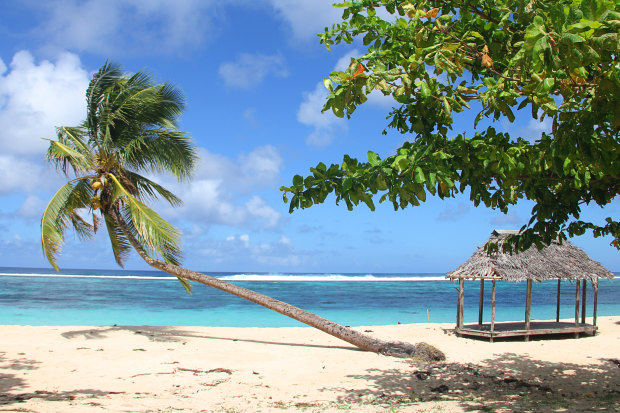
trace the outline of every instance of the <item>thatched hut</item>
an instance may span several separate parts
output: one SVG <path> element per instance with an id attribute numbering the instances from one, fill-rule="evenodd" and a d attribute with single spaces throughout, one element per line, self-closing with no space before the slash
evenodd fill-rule
<path id="1" fill-rule="evenodd" d="M 453 271 L 447 274 L 446 278 L 459 281 L 456 334 L 463 335 L 489 337 L 492 342 L 495 337 L 524 336 L 527 341 L 531 335 L 544 334 L 574 333 L 576 338 L 581 333 L 595 334 L 596 330 L 598 278 L 613 278 L 613 273 L 605 268 L 600 263 L 593 260 L 581 249 L 567 241 L 560 243 L 556 241 L 541 250 L 534 246 L 523 252 L 510 254 L 502 252 L 501 244 L 509 234 L 518 234 L 518 231 L 506 230 L 494 230 L 489 241 L 499 244 L 498 252 L 488 254 L 483 247 L 479 247 L 472 257 Z M 527 281 L 525 313 L 525 322 L 495 323 L 496 280 L 515 282 Z M 558 279 L 556 321 L 541 321 L 531 322 L 530 313 L 533 281 L 539 282 L 554 279 Z M 463 325 L 464 300 L 464 284 L 465 279 L 480 280 L 480 296 L 478 324 Z M 562 281 L 575 281 L 575 322 L 560 322 L 560 290 Z M 492 294 L 491 298 L 492 312 L 490 324 L 483 324 L 483 303 L 485 280 L 492 280 Z M 593 301 L 592 324 L 586 323 L 586 299 L 587 281 L 590 281 L 594 294 Z M 580 318 L 580 301 L 581 303 L 581 321 Z"/>

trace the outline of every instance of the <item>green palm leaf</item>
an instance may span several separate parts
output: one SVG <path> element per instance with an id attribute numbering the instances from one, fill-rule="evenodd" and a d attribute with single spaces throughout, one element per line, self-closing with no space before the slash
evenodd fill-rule
<path id="1" fill-rule="evenodd" d="M 113 218 L 108 214 L 103 214 L 103 215 L 114 256 L 116 261 L 119 266 L 123 267 L 128 257 L 131 250 L 131 245 Z"/>
<path id="2" fill-rule="evenodd" d="M 56 259 L 61 251 L 65 239 L 64 236 L 67 226 L 72 225 L 77 234 L 83 239 L 92 237 L 93 233 L 93 226 L 86 222 L 78 215 L 77 210 L 90 206 L 90 199 L 93 192 L 86 180 L 79 180 L 70 182 L 62 186 L 52 198 L 46 207 L 42 216 L 41 223 L 41 239 L 43 251 L 48 260 L 57 271 Z"/>
<path id="3" fill-rule="evenodd" d="M 197 159 L 195 153 L 191 150 L 193 146 L 192 141 L 181 131 L 158 128 L 131 134 L 133 139 L 123 147 L 123 151 L 119 152 L 119 156 L 124 163 L 138 170 L 153 172 L 169 172 L 181 180 L 190 177 Z"/>
<path id="4" fill-rule="evenodd" d="M 90 170 L 94 169 L 93 156 L 93 152 L 84 139 L 84 135 L 87 133 L 84 125 L 78 127 L 63 127 L 57 128 L 57 141 L 50 140 L 50 145 L 46 154 L 46 159 L 53 164 L 67 176 L 69 165 L 76 174 L 84 173 Z"/>
<path id="5" fill-rule="evenodd" d="M 114 188 L 114 201 L 121 201 L 119 204 L 122 217 L 127 224 L 132 226 L 132 230 L 135 230 L 135 234 L 140 241 L 142 246 L 148 250 L 152 254 L 156 254 L 160 256 L 167 262 L 178 265 L 182 256 L 179 244 L 180 234 L 178 229 L 161 217 L 161 216 L 134 197 L 130 193 L 119 181 L 114 175 L 110 175 L 111 181 Z"/>
<path id="6" fill-rule="evenodd" d="M 165 199 L 167 201 L 174 207 L 182 205 L 183 201 L 174 194 L 155 182 L 136 173 L 130 171 L 126 171 L 125 174 L 128 179 L 136 189 L 136 195 L 139 200 L 153 200 L 158 199 L 158 195 Z"/>

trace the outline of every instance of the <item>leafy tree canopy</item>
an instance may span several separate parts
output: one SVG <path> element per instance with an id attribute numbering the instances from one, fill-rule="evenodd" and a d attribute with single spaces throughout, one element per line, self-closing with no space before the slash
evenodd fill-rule
<path id="1" fill-rule="evenodd" d="M 285 202 L 290 202 L 290 212 L 324 202 L 331 192 L 351 210 L 362 202 L 372 210 L 376 199 L 392 202 L 395 210 L 424 202 L 429 194 L 443 198 L 467 191 L 472 202 L 505 212 L 522 198 L 535 201 L 529 222 L 507 244 L 522 250 L 534 244 L 541 248 L 556 238 L 565 239 L 592 229 L 594 236 L 613 235 L 613 245 L 620 249 L 620 224 L 610 216 L 603 222 L 580 221 L 581 205 L 594 203 L 603 207 L 618 195 L 620 170 L 620 74 L 619 51 L 620 3 L 616 0 L 446 0 L 442 1 L 364 0 L 336 4 L 344 9 L 342 22 L 318 35 L 329 51 L 332 45 L 362 41 L 367 53 L 354 59 L 346 71 L 334 71 L 324 82 L 329 92 L 323 111 L 330 110 L 338 117 L 350 117 L 372 92 L 393 97 L 395 105 L 388 116 L 388 127 L 413 137 L 385 160 L 371 151 L 363 162 L 345 155 L 341 165 L 318 164 L 307 177 L 295 176 L 291 187 L 282 187 Z M 472 131 L 482 119 L 514 121 L 527 116 L 540 121 L 552 119 L 551 132 L 533 136 L 514 136 L 496 131 L 493 127 L 481 128 L 471 137 L 453 129 L 455 113 L 471 111 Z"/>

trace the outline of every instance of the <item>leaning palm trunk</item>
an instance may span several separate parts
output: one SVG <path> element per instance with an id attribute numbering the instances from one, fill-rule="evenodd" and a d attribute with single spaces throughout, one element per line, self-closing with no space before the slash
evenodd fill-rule
<path id="1" fill-rule="evenodd" d="M 196 148 L 182 131 L 176 129 L 176 121 L 184 106 L 181 92 L 169 84 L 156 85 L 143 71 L 130 76 L 123 74 L 119 66 L 108 62 L 94 75 L 87 90 L 87 118 L 79 127 L 59 127 L 57 141 L 51 140 L 46 158 L 67 176 L 76 175 L 55 193 L 44 211 L 41 221 L 41 240 L 44 253 L 51 264 L 58 270 L 56 260 L 61 251 L 67 229 L 72 226 L 80 238 L 85 239 L 94 236 L 103 218 L 116 261 L 121 266 L 133 247 L 150 266 L 177 276 L 189 291 L 189 279 L 227 292 L 273 310 L 339 338 L 365 350 L 398 357 L 416 357 L 422 360 L 439 360 L 444 358 L 443 353 L 426 344 L 413 345 L 399 342 L 386 342 L 369 337 L 281 301 L 200 273 L 179 267 L 181 256 L 179 231 L 147 206 L 144 201 L 162 199 L 174 206 L 181 205 L 181 200 L 160 185 L 140 174 L 144 172 L 170 173 L 180 180 L 190 177 L 197 159 Z M 84 211 L 92 213 L 92 224 L 81 216 Z"/>
<path id="2" fill-rule="evenodd" d="M 441 351 L 430 345 L 423 343 L 412 344 L 403 342 L 388 342 L 374 338 L 333 322 L 300 308 L 273 298 L 222 280 L 150 257 L 141 246 L 118 213 L 111 213 L 119 227 L 143 260 L 152 267 L 184 279 L 194 281 L 221 290 L 275 311 L 347 342 L 363 350 L 401 358 L 414 358 L 425 362 L 445 360 L 445 356 Z"/>

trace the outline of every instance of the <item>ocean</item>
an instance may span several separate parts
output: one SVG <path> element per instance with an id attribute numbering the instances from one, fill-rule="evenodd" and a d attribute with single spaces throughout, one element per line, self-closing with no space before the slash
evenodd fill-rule
<path id="1" fill-rule="evenodd" d="M 66 270 L 57 273 L 50 269 L 18 268 L 0 268 L 0 325 L 160 325 L 252 327 L 274 327 L 303 326 L 299 322 L 224 292 L 193 282 L 193 295 L 188 295 L 175 277 L 156 271 Z M 300 307 L 343 325 L 354 326 L 435 322 L 455 323 L 458 284 L 444 278 L 444 274 L 305 274 L 285 273 L 281 274 L 214 272 L 206 274 L 229 281 Z M 497 282 L 496 321 L 524 320 L 526 282 L 517 283 Z M 532 302 L 532 319 L 555 319 L 557 280 L 534 284 Z M 620 316 L 620 278 L 599 281 L 598 316 Z M 478 318 L 479 281 L 467 281 L 465 291 L 465 322 L 476 322 Z M 574 318 L 575 283 L 562 282 L 561 318 Z M 490 321 L 491 286 L 489 281 L 485 289 L 485 321 Z M 588 287 L 587 316 L 591 317 L 593 293 Z"/>

